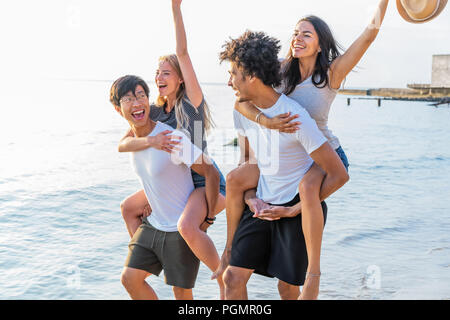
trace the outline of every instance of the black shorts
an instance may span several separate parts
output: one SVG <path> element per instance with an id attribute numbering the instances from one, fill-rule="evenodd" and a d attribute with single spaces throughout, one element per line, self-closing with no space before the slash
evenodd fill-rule
<path id="1" fill-rule="evenodd" d="M 257 218 L 253 218 L 253 212 L 246 206 L 233 240 L 231 254 L 230 265 L 254 270 L 255 273 L 270 277 L 275 277 L 290 284 L 299 286 L 304 284 L 308 263 L 306 246 L 302 228 L 301 215 L 291 218 L 284 218 L 274 221 L 268 221 Z M 280 206 L 291 206 L 299 202 L 299 194 L 293 200 Z M 321 202 L 325 223 L 327 215 L 327 207 L 325 202 Z"/>

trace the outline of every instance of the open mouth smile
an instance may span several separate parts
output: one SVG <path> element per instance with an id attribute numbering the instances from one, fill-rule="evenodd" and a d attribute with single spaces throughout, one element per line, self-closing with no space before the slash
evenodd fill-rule
<path id="1" fill-rule="evenodd" d="M 136 120 L 141 120 L 143 119 L 145 115 L 145 111 L 144 109 L 140 109 L 140 110 L 133 111 L 131 114 L 132 117 Z"/>

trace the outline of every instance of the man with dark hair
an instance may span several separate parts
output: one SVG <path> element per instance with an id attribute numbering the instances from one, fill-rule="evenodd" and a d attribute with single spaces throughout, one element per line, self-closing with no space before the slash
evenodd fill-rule
<path id="1" fill-rule="evenodd" d="M 131 240 L 129 246 L 129 252 L 121 278 L 122 283 L 128 292 L 132 299 L 157 299 L 156 294 L 144 279 L 153 274 L 157 275 L 164 270 L 166 284 L 173 286 L 173 291 L 176 299 L 193 299 L 192 293 L 199 267 L 199 261 L 177 230 L 177 224 L 191 193 L 194 189 L 190 168 L 206 178 L 206 195 L 208 203 L 215 207 L 219 189 L 219 173 L 212 163 L 202 151 L 194 145 L 186 135 L 175 129 L 174 134 L 181 137 L 178 148 L 171 153 L 153 148 L 131 153 L 131 159 L 132 165 L 142 184 L 152 211 L 148 220 L 145 218 Z M 153 138 L 173 129 L 169 126 L 160 122 L 154 122 L 149 116 L 150 108 L 148 96 L 148 86 L 141 78 L 134 76 L 124 76 L 113 83 L 110 93 L 110 99 L 116 110 L 129 124 L 135 136 Z"/>
<path id="2" fill-rule="evenodd" d="M 149 88 L 146 82 L 142 79 L 136 76 L 128 75 L 120 78 L 115 81 L 112 86 L 110 90 L 110 102 L 116 107 L 120 106 L 120 100 L 126 95 L 134 92 L 137 86 L 141 86 L 144 94 L 148 99 L 149 93 Z"/>
<path id="3" fill-rule="evenodd" d="M 250 101 L 263 113 L 269 117 L 284 113 L 298 114 L 301 122 L 300 129 L 294 134 L 282 133 L 259 126 L 257 122 L 250 121 L 234 110 L 235 127 L 238 131 L 239 140 L 253 149 L 260 172 L 259 182 L 256 190 L 250 190 L 245 193 L 246 206 L 233 240 L 229 265 L 224 273 L 225 291 L 226 299 L 247 299 L 246 285 L 253 272 L 280 279 L 280 293 L 281 297 L 288 297 L 290 292 L 298 293 L 298 287 L 304 283 L 307 267 L 307 257 L 305 241 L 303 235 L 300 216 L 282 215 L 287 211 L 279 210 L 276 215 L 265 214 L 266 210 L 295 205 L 299 202 L 298 189 L 299 182 L 314 162 L 326 173 L 320 192 L 321 198 L 326 198 L 347 182 L 348 175 L 341 161 L 306 110 L 293 100 L 282 94 L 277 93 L 273 87 L 280 84 L 278 53 L 279 49 L 278 41 L 260 32 L 247 31 L 240 37 L 227 42 L 220 56 L 220 61 L 230 61 L 230 78 L 228 84 L 236 93 L 238 102 Z M 326 219 L 326 204 L 322 202 L 323 215 Z M 245 156 L 248 160 L 249 150 L 245 150 Z"/>
<path id="4" fill-rule="evenodd" d="M 272 38 L 261 32 L 246 31 L 242 36 L 229 42 L 224 45 L 225 49 L 220 55 L 220 61 L 228 60 L 233 62 L 244 72 L 245 76 L 253 76 L 259 78 L 263 84 L 267 86 L 276 87 L 281 84 L 280 63 L 277 55 L 280 49 L 279 40 Z"/>

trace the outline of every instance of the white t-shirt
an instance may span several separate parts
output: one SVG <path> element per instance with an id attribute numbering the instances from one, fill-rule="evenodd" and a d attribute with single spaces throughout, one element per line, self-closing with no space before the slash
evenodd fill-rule
<path id="1" fill-rule="evenodd" d="M 283 94 L 272 107 L 265 109 L 260 109 L 267 117 L 273 117 L 282 113 L 291 112 L 291 114 L 299 114 L 300 128 L 296 133 L 289 134 L 265 128 L 241 115 L 238 111 L 234 110 L 234 119 L 235 127 L 241 135 L 246 136 L 252 149 L 255 154 L 260 172 L 257 190 L 257 197 L 268 203 L 277 204 L 283 204 L 292 200 L 298 192 L 298 184 L 314 162 L 309 155 L 324 144 L 327 140 L 318 128 L 316 123 L 310 116 L 307 111 L 292 99 Z"/>
<path id="2" fill-rule="evenodd" d="M 155 127 L 149 136 L 154 136 L 166 130 L 171 130 L 173 135 L 182 136 L 180 145 L 181 151 L 170 154 L 164 151 L 150 148 L 137 152 L 131 152 L 131 163 L 140 180 L 152 210 L 152 212 L 148 219 L 149 223 L 154 227 L 162 231 L 169 232 L 177 231 L 177 223 L 186 205 L 189 196 L 194 189 L 190 167 L 202 155 L 202 151 L 197 147 L 191 143 L 190 139 L 183 133 L 161 122 L 157 122 Z"/>

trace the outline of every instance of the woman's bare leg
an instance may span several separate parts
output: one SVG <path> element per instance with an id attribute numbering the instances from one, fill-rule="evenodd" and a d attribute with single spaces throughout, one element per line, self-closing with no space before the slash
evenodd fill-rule
<path id="1" fill-rule="evenodd" d="M 306 279 L 299 299 L 309 300 L 313 300 L 317 299 L 319 293 L 320 275 L 320 259 L 322 239 L 324 224 L 323 212 L 319 195 L 322 182 L 326 175 L 318 165 L 314 164 L 301 180 L 299 188 L 301 202 L 301 209 L 302 227 L 306 245 L 308 260 L 308 265 Z"/>
<path id="2" fill-rule="evenodd" d="M 141 216 L 142 218 L 144 208 L 147 206 L 151 209 L 149 206 L 147 198 L 145 194 L 144 190 L 139 190 L 122 201 L 121 205 L 120 205 L 123 218 L 125 222 L 128 231 L 131 238 L 142 223 Z"/>
<path id="3" fill-rule="evenodd" d="M 223 274 L 229 262 L 233 238 L 240 221 L 245 206 L 244 199 L 244 191 L 251 189 L 256 188 L 259 180 L 259 169 L 257 165 L 246 162 L 241 165 L 230 172 L 226 178 L 226 206 L 227 228 L 227 238 L 225 248 L 221 258 L 219 268 L 213 273 L 213 279 Z"/>
<path id="4" fill-rule="evenodd" d="M 216 249 L 212 240 L 200 227 L 202 225 L 207 214 L 207 205 L 205 189 L 203 186 L 194 190 L 189 197 L 185 208 L 178 222 L 178 229 L 180 233 L 193 252 L 211 271 L 215 271 L 219 265 L 220 260 Z M 225 208 L 225 197 L 220 194 L 214 212 L 215 216 Z M 224 297 L 224 289 L 222 277 L 217 278 L 220 289 L 220 296 L 222 300 Z"/>

